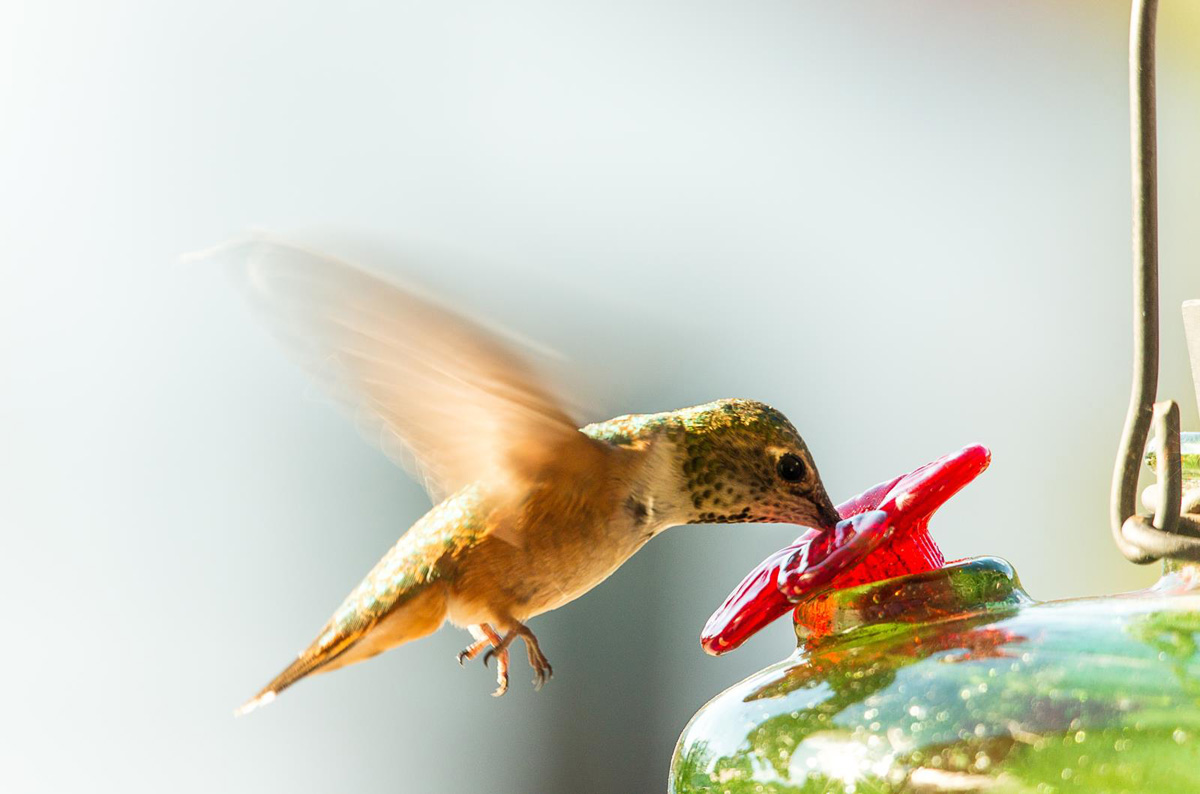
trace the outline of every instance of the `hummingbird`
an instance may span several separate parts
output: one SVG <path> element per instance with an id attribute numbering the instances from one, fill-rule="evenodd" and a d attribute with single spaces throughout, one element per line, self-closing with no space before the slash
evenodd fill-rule
<path id="1" fill-rule="evenodd" d="M 783 413 L 761 402 L 728 398 L 669 412 L 627 415 L 579 427 L 512 340 L 388 278 L 300 247 L 258 236 L 222 247 L 221 254 L 249 301 L 263 314 L 305 369 L 349 410 L 360 429 L 422 482 L 435 505 L 404 533 L 344 600 L 310 644 L 287 667 L 234 713 L 243 714 L 268 703 L 303 677 L 344 667 L 435 632 L 447 622 L 467 629 L 473 641 L 457 655 L 460 665 L 483 654 L 484 665 L 496 660 L 497 697 L 508 690 L 510 647 L 520 638 L 539 689 L 554 672 L 527 621 L 575 600 L 602 582 L 651 539 L 670 526 L 700 523 L 787 523 L 831 528 L 839 519 L 804 440 Z"/>

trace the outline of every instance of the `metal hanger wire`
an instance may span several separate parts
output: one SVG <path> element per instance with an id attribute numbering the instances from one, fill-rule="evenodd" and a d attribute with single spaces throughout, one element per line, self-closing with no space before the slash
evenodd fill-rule
<path id="1" fill-rule="evenodd" d="M 1159 323 L 1155 69 L 1155 41 L 1158 0 L 1132 0 L 1130 28 L 1130 91 L 1133 219 L 1134 352 L 1132 393 L 1114 471 L 1110 508 L 1113 537 L 1120 551 L 1130 560 L 1141 565 L 1163 558 L 1200 561 L 1200 515 L 1181 514 L 1182 485 L 1179 408 L 1175 401 L 1154 402 L 1157 390 L 1159 349 Z M 1138 515 L 1136 504 L 1138 474 L 1151 424 L 1155 430 L 1159 451 L 1156 463 L 1158 483 L 1149 500 L 1155 508 L 1154 517 Z"/>

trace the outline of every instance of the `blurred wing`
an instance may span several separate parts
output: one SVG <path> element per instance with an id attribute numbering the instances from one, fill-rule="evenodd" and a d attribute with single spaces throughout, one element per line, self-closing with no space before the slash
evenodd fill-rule
<path id="1" fill-rule="evenodd" d="M 298 362 L 348 410 L 360 432 L 420 480 L 436 502 L 477 480 L 499 487 L 527 477 L 553 456 L 588 443 L 554 397 L 537 380 L 525 361 L 486 329 L 383 278 L 334 259 L 294 246 L 256 237 L 224 246 L 212 257 L 225 260 L 253 306 L 265 316 Z"/>

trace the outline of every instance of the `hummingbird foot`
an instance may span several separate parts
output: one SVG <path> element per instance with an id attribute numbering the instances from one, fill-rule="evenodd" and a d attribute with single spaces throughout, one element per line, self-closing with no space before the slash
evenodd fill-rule
<path id="1" fill-rule="evenodd" d="M 519 636 L 525 642 L 529 664 L 533 668 L 535 675 L 533 682 L 535 690 L 540 690 L 547 680 L 552 679 L 553 671 L 547 658 L 541 650 L 535 635 L 526 625 L 514 621 L 515 626 L 504 636 L 502 640 L 486 653 L 483 660 L 486 665 L 492 655 L 496 655 L 499 660 L 501 652 L 507 657 L 508 646 Z"/>
<path id="2" fill-rule="evenodd" d="M 501 636 L 488 624 L 484 623 L 476 625 L 469 626 L 468 630 L 476 641 L 459 652 L 456 657 L 459 664 L 463 666 L 466 661 L 474 660 L 481 652 L 490 646 L 495 646 L 500 644 L 502 640 Z"/>
<path id="3" fill-rule="evenodd" d="M 497 660 L 497 689 L 492 693 L 493 697 L 498 697 L 502 696 L 507 692 L 509 683 L 508 669 L 509 667 L 509 653 L 507 647 L 499 650 L 493 649 L 488 651 L 483 660 L 484 666 L 489 666 L 490 659 L 494 655 Z"/>
<path id="4" fill-rule="evenodd" d="M 534 671 L 535 676 L 533 682 L 535 690 L 540 690 L 545 683 L 553 677 L 553 670 L 547 658 L 541 650 L 536 638 L 526 627 L 522 626 L 525 632 L 522 636 L 525 642 L 529 664 Z"/>
<path id="5" fill-rule="evenodd" d="M 479 654 L 490 646 L 494 649 L 504 645 L 499 651 L 489 650 L 483 661 L 485 666 L 489 666 L 490 659 L 494 654 L 497 659 L 497 680 L 498 688 L 493 692 L 493 696 L 498 697 L 506 693 L 508 686 L 508 677 L 509 655 L 507 648 L 499 634 L 487 623 L 468 626 L 468 630 L 476 641 L 457 654 L 457 659 L 461 667 L 467 660 L 474 660 Z"/>

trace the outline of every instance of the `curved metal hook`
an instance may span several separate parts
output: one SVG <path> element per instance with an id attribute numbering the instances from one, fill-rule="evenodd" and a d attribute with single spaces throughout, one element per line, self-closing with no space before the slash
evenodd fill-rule
<path id="1" fill-rule="evenodd" d="M 1159 353 L 1155 67 L 1155 34 L 1158 0 L 1132 0 L 1130 28 L 1130 76 L 1134 292 L 1134 359 L 1132 391 L 1114 473 L 1110 504 L 1111 530 L 1119 550 L 1130 560 L 1141 565 L 1165 557 L 1200 560 L 1200 539 L 1190 535 L 1196 520 L 1180 517 L 1182 478 L 1180 459 L 1178 406 L 1172 401 L 1154 404 L 1157 389 Z M 1136 514 L 1136 489 L 1139 469 L 1153 417 L 1161 452 L 1157 463 L 1158 485 L 1154 521 Z"/>

